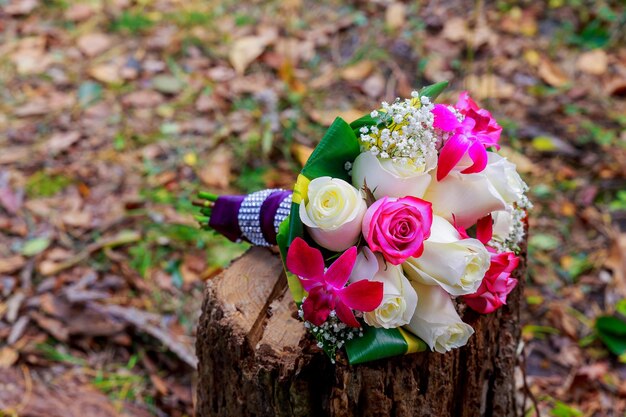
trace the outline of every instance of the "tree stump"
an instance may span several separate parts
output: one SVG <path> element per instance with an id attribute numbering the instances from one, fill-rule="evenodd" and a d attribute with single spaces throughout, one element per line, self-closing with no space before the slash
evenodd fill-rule
<path id="1" fill-rule="evenodd" d="M 516 416 L 514 375 L 520 331 L 519 319 L 520 303 L 526 268 L 524 255 L 516 272 L 520 284 L 508 297 L 508 305 L 489 315 L 479 315 L 468 308 L 461 314 L 464 321 L 473 326 L 476 332 L 465 347 L 444 354 L 424 352 L 352 366 L 340 358 L 334 366 L 306 332 L 304 326 L 296 317 L 296 307 L 288 290 L 280 258 L 268 249 L 253 248 L 217 277 L 208 282 L 198 331 L 197 350 L 199 364 L 197 416 L 413 416 Z"/>

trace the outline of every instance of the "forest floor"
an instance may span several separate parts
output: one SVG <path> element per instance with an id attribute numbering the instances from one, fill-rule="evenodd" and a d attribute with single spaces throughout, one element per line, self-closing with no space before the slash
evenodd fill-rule
<path id="1" fill-rule="evenodd" d="M 264 187 L 291 186 L 303 162 L 336 115 L 351 121 L 386 101 L 438 80 L 452 82 L 443 98 L 451 102 L 466 88 L 481 105 L 490 109 L 504 126 L 503 151 L 517 165 L 532 189 L 529 280 L 524 295 L 525 378 L 536 404 L 528 398 L 525 413 L 558 416 L 622 416 L 626 407 L 626 354 L 626 332 L 619 326 L 607 330 L 610 352 L 598 337 L 596 317 L 626 314 L 626 8 L 621 1 L 550 0 L 545 2 L 481 1 L 444 0 L 423 2 L 286 0 L 257 2 L 180 0 L 0 0 L 0 387 L 0 416 L 192 416 L 195 367 L 194 331 L 201 305 L 203 284 L 247 248 L 197 229 L 190 200 L 199 189 L 220 193 L 250 192 Z"/>

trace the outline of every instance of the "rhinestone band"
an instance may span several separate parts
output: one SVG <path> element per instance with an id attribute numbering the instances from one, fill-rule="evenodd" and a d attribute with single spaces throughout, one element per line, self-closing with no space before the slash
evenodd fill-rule
<path id="1" fill-rule="evenodd" d="M 280 224 L 289 216 L 291 208 L 292 202 L 292 195 L 290 194 L 282 200 L 276 212 L 274 219 L 274 227 L 277 234 L 278 234 Z"/>
<path id="2" fill-rule="evenodd" d="M 238 223 L 241 231 L 245 238 L 255 245 L 260 246 L 273 246 L 266 241 L 263 235 L 261 227 L 261 208 L 265 199 L 275 191 L 284 191 L 280 189 L 266 189 L 247 195 L 241 205 L 238 215 Z"/>

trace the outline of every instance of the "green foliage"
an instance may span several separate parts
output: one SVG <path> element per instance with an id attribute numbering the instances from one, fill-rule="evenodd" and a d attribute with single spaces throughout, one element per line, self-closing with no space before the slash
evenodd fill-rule
<path id="1" fill-rule="evenodd" d="M 614 130 L 606 129 L 599 125 L 589 120 L 586 120 L 581 123 L 581 126 L 587 133 L 579 137 L 579 143 L 595 143 L 602 146 L 608 146 L 614 144 L 617 140 L 617 136 Z"/>
<path id="2" fill-rule="evenodd" d="M 37 237 L 39 238 L 34 238 L 27 241 L 22 247 L 21 252 L 24 256 L 34 256 L 42 252 L 47 249 L 51 242 L 49 238 L 45 237 Z"/>
<path id="3" fill-rule="evenodd" d="M 91 81 L 85 81 L 79 86 L 78 91 L 78 102 L 80 106 L 84 108 L 96 103 L 101 100 L 103 91 L 102 87 L 99 83 Z"/>
<path id="4" fill-rule="evenodd" d="M 609 209 L 612 211 L 617 211 L 626 210 L 626 190 L 620 190 L 615 194 L 615 198 L 609 205 Z"/>
<path id="5" fill-rule="evenodd" d="M 253 192 L 265 188 L 265 182 L 264 177 L 268 170 L 268 168 L 263 166 L 263 167 L 252 168 L 248 166 L 244 166 L 241 171 L 239 175 L 235 181 L 235 184 L 242 192 L 247 193 Z"/>
<path id="6" fill-rule="evenodd" d="M 626 322 L 618 317 L 610 316 L 602 316 L 597 318 L 596 323 L 596 330 L 600 339 L 612 353 L 619 356 L 626 353 Z"/>
<path id="7" fill-rule="evenodd" d="M 213 21 L 215 17 L 213 13 L 193 10 L 182 10 L 174 13 L 171 13 L 166 16 L 166 19 L 171 20 L 178 26 L 182 28 L 192 28 L 198 26 L 204 26 L 209 24 Z"/>
<path id="8" fill-rule="evenodd" d="M 337 117 L 331 125 L 322 139 L 309 158 L 302 171 L 303 175 L 311 180 L 323 176 L 329 176 L 349 181 L 350 179 L 345 168 L 345 162 L 354 162 L 360 151 L 358 141 L 350 125 L 341 118 Z"/>
<path id="9" fill-rule="evenodd" d="M 64 363 L 73 365 L 82 366 L 86 366 L 87 362 L 83 359 L 64 352 L 57 348 L 54 342 L 50 338 L 47 342 L 36 345 L 37 350 L 42 353 L 45 358 L 51 361 Z"/>
<path id="10" fill-rule="evenodd" d="M 567 36 L 566 40 L 572 45 L 588 49 L 601 48 L 606 47 L 610 40 L 610 34 L 605 24 L 600 19 L 594 19 L 585 25 L 580 32 L 576 33 L 572 28 L 571 23 L 567 22 L 562 23 L 565 29 L 572 32 Z"/>
<path id="11" fill-rule="evenodd" d="M 581 411 L 560 401 L 555 401 L 555 405 L 550 411 L 550 415 L 556 417 L 579 417 L 583 415 Z"/>
<path id="12" fill-rule="evenodd" d="M 125 32 L 136 35 L 146 31 L 152 27 L 154 23 L 150 18 L 141 13 L 136 12 L 132 12 L 125 10 L 119 17 L 112 22 L 111 26 L 111 30 Z"/>
<path id="13" fill-rule="evenodd" d="M 538 233 L 530 236 L 529 242 L 529 246 L 531 250 L 538 250 L 547 251 L 556 249 L 559 245 L 559 240 L 555 236 L 547 234 L 542 233 Z"/>
<path id="14" fill-rule="evenodd" d="M 55 195 L 72 183 L 72 180 L 62 175 L 50 175 L 43 171 L 39 171 L 29 177 L 26 183 L 26 193 L 30 198 L 45 197 L 50 197 Z"/>
<path id="15" fill-rule="evenodd" d="M 522 334 L 524 338 L 528 338 L 543 339 L 548 335 L 557 335 L 561 332 L 554 327 L 537 325 L 525 325 L 522 329 Z"/>

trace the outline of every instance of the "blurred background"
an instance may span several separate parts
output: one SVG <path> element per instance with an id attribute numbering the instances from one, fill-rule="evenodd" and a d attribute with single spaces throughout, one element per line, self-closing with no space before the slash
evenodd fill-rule
<path id="1" fill-rule="evenodd" d="M 552 0 L 546 1 L 348 1 L 278 0 L 240 2 L 232 0 L 0 0 L 0 386 L 0 416 L 189 416 L 193 415 L 194 331 L 202 301 L 203 284 L 247 248 L 197 229 L 190 200 L 199 189 L 220 193 L 250 192 L 266 187 L 291 187 L 299 169 L 336 115 L 351 121 L 387 101 L 439 80 L 452 82 L 441 100 L 455 102 L 459 92 L 467 89 L 482 106 L 491 110 L 504 127 L 503 153 L 514 162 L 531 187 L 530 275 L 524 292 L 523 331 L 525 359 L 519 373 L 519 392 L 530 417 L 538 406 L 543 416 L 623 416 L 626 405 L 626 135 L 626 7 L 623 1 Z"/>

